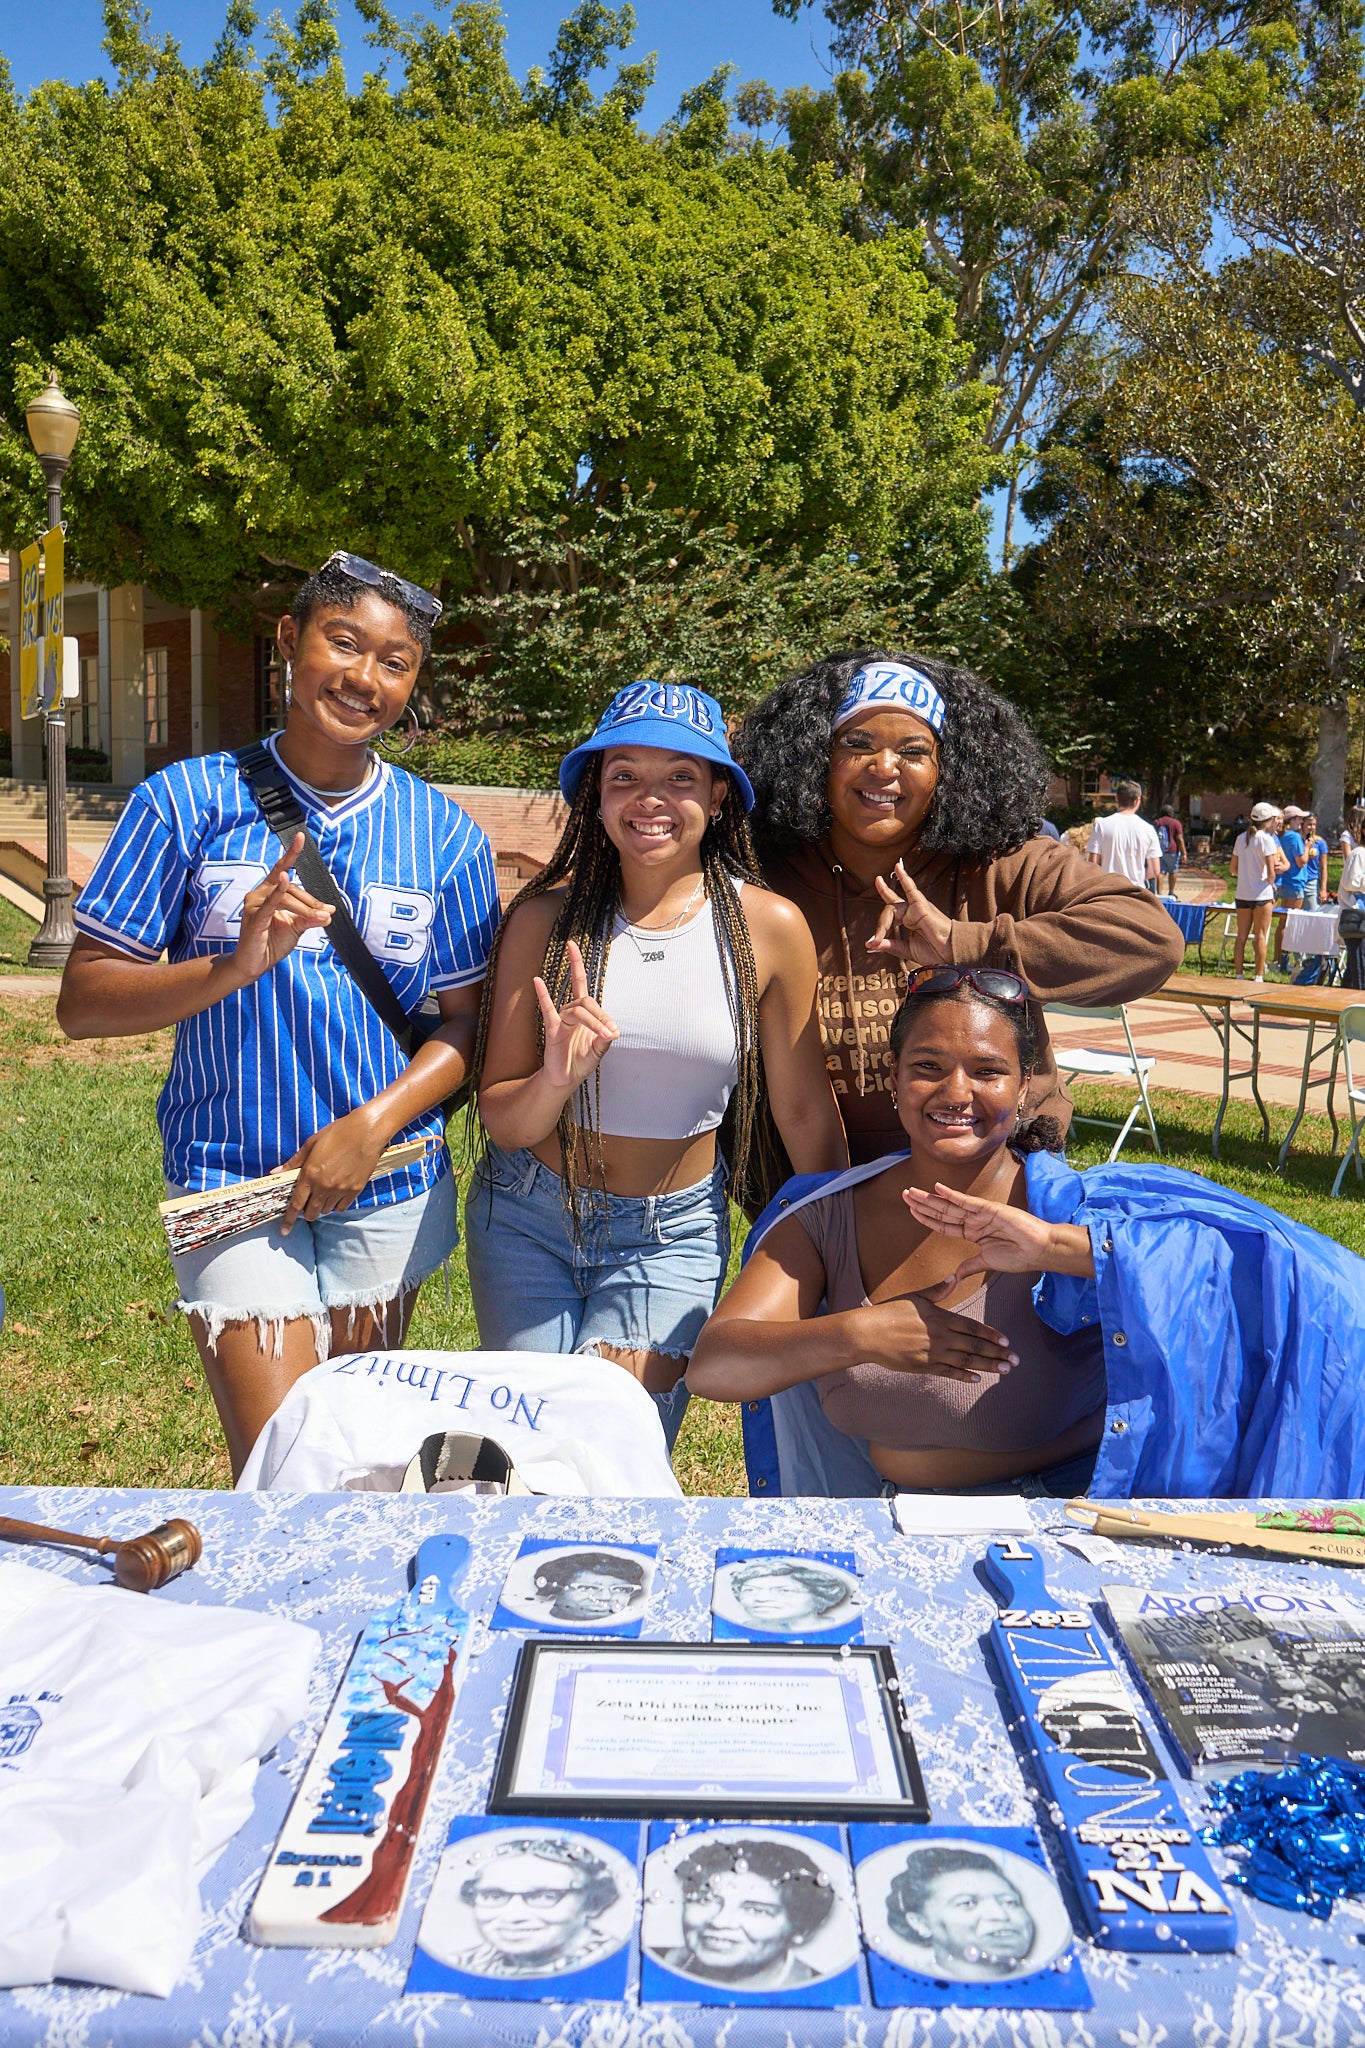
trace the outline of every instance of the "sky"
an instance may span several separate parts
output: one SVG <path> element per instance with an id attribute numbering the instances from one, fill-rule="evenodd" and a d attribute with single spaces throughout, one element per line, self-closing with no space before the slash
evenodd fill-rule
<path id="1" fill-rule="evenodd" d="M 819 88 L 831 77 L 828 28 L 821 8 L 806 5 L 795 22 L 776 17 L 768 0 L 635 0 L 637 31 L 630 59 L 656 53 L 657 79 L 641 116 L 646 127 L 657 128 L 676 112 L 681 94 L 726 61 L 737 66 L 735 85 L 760 76 L 777 89 L 803 84 Z M 53 76 L 79 83 L 94 76 L 112 77 L 102 47 L 101 0 L 0 0 L 0 45 L 21 95 Z M 508 60 L 518 77 L 546 59 L 573 0 L 504 0 Z M 225 0 L 149 0 L 153 33 L 175 37 L 188 64 L 207 59 L 222 27 Z M 338 19 L 348 76 L 355 86 L 379 58 L 364 42 L 364 27 L 349 0 L 340 0 Z M 992 555 L 998 561 L 1003 525 L 1003 493 L 993 503 Z M 404 19 L 417 9 L 418 0 L 388 0 L 392 11 Z M 263 23 L 274 10 L 273 0 L 256 0 Z M 281 10 L 292 17 L 293 0 Z"/>
<path id="2" fill-rule="evenodd" d="M 777 18 L 767 0 L 635 0 L 637 31 L 630 58 L 657 53 L 657 80 L 642 117 L 647 127 L 658 127 L 676 111 L 681 94 L 725 61 L 738 66 L 738 82 L 761 76 L 777 88 L 829 81 L 828 30 L 822 11 L 808 6 L 796 23 Z M 49 77 L 78 81 L 110 74 L 102 49 L 101 0 L 46 0 L 46 4 L 7 0 L 0 7 L 0 49 L 8 60 L 21 94 Z M 519 77 L 549 55 L 562 18 L 571 10 L 572 0 L 504 0 L 508 60 Z M 150 0 L 152 31 L 176 37 L 186 62 L 197 65 L 208 57 L 222 25 L 225 0 Z M 349 78 L 356 84 L 378 59 L 364 42 L 364 29 L 349 0 L 340 0 L 338 19 Z M 391 11 L 403 18 L 418 10 L 418 0 L 390 0 Z M 257 0 L 263 23 L 274 10 L 274 0 Z M 281 10 L 292 18 L 295 0 L 286 0 Z"/>

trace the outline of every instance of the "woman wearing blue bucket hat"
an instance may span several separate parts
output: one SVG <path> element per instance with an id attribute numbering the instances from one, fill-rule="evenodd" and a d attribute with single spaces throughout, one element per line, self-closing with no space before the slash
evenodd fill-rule
<path id="1" fill-rule="evenodd" d="M 721 706 L 696 687 L 640 681 L 617 693 L 589 738 L 564 758 L 559 781 L 571 811 L 555 854 L 509 909 L 490 962 L 474 1065 L 474 1102 L 489 1140 L 466 1200 L 466 1251 L 481 1342 L 485 1348 L 596 1352 L 633 1372 L 656 1398 L 671 1446 L 687 1399 L 682 1377 L 695 1338 L 715 1302 L 729 1262 L 727 1186 L 745 1183 L 762 1143 L 762 1091 L 795 1171 L 824 1171 L 846 1162 L 846 1145 L 820 1042 L 815 949 L 804 918 L 762 883 L 746 821 L 754 792 L 730 754 Z M 728 1161 L 718 1156 L 717 1133 L 728 1110 Z"/>

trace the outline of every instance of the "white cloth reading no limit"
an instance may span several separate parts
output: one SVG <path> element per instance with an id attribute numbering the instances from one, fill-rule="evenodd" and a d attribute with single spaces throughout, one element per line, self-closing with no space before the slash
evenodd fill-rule
<path id="1" fill-rule="evenodd" d="M 406 1467 L 427 1436 L 449 1430 L 495 1438 L 533 1493 L 681 1499 L 655 1403 L 627 1371 L 601 1358 L 516 1351 L 456 1353 L 421 1350 L 365 1353 L 331 1358 L 302 1376 L 260 1435 L 237 1483 L 239 1490 L 267 1489 L 306 1493 L 342 1489 L 399 1490 Z"/>
<path id="2" fill-rule="evenodd" d="M 0 1567 L 0 1986 L 26 1985 L 66 1978 L 165 1997 L 188 1964 L 200 1919 L 199 1878 L 250 1815 L 258 1761 L 307 1710 L 309 1679 L 321 1643 L 312 1629 L 245 1610 L 187 1606 L 102 1586 L 84 1587 L 22 1564 Z"/>

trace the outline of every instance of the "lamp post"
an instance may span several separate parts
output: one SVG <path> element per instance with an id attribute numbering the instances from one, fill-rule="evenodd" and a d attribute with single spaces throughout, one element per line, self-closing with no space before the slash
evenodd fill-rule
<path id="1" fill-rule="evenodd" d="M 73 888 L 67 869 L 66 718 L 64 696 L 59 692 L 56 702 L 46 714 L 47 860 L 44 884 L 45 912 L 42 926 L 32 942 L 27 959 L 30 967 L 62 969 L 76 937 L 72 915 Z M 80 411 L 62 395 L 54 370 L 47 386 L 28 404 L 25 417 L 30 438 L 46 480 L 49 529 L 62 523 L 62 483 L 80 427 Z"/>

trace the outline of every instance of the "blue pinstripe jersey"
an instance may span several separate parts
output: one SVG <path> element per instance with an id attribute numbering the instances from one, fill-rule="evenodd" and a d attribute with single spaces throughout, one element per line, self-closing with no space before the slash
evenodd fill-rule
<path id="1" fill-rule="evenodd" d="M 325 1125 L 369 1100 L 401 1074 L 407 1062 L 386 1025 L 373 1012 L 322 932 L 311 932 L 266 976 L 177 1025 L 170 1073 L 157 1105 L 167 1181 L 198 1192 L 271 1171 Z M 431 994 L 481 980 L 499 917 L 494 861 L 488 838 L 458 805 L 409 773 L 376 760 L 360 790 L 333 807 L 321 806 L 304 784 L 289 776 L 317 844 L 365 939 L 409 1015 Z M 74 912 L 77 929 L 136 958 L 181 960 L 232 951 L 239 935 L 244 900 L 280 857 L 281 847 L 229 753 L 178 762 L 146 779 L 132 794 Z M 356 1208 L 387 1205 L 421 1193 L 448 1171 L 448 1156 L 439 1148 L 431 1157 L 370 1184 L 357 1198 Z M 432 1109 L 398 1136 L 441 1135 L 440 1109 Z"/>

